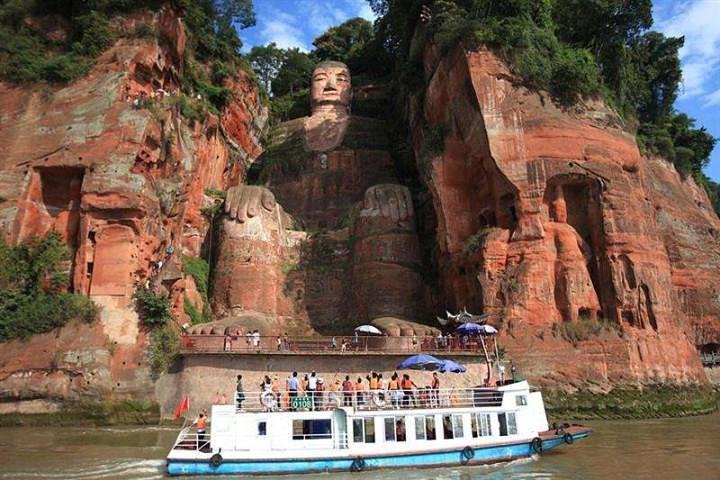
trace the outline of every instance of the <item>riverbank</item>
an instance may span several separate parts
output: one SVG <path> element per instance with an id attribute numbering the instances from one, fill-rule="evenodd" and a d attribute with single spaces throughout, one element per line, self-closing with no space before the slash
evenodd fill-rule
<path id="1" fill-rule="evenodd" d="M 583 391 L 570 394 L 564 392 L 545 389 L 543 394 L 549 421 L 558 421 L 600 419 L 640 419 L 678 417 L 709 414 L 717 411 L 720 403 L 720 390 L 707 387 L 697 387 L 656 385 L 639 389 L 615 389 L 606 394 L 599 394 Z M 89 401 L 64 403 L 58 411 L 50 413 L 14 414 L 0 414 L 0 427 L 34 426 L 107 426 L 175 424 L 171 419 L 161 417 L 159 404 L 152 402 L 127 400 L 120 403 Z"/>
<path id="2" fill-rule="evenodd" d="M 610 419 L 641 419 L 678 417 L 709 414 L 718 410 L 720 399 L 720 391 L 715 387 L 666 385 L 654 385 L 641 388 L 616 388 L 605 394 L 599 394 L 586 391 L 580 391 L 572 393 L 546 389 L 543 392 L 548 418 L 565 420 Z"/>
<path id="3" fill-rule="evenodd" d="M 34 426 L 32 427 L 49 426 L 109 426 L 132 425 L 158 425 L 161 421 L 160 408 L 156 402 L 149 402 L 134 400 L 126 400 L 121 402 L 108 402 L 92 401 L 70 402 L 63 403 L 57 411 L 45 413 L 26 413 L 22 414 L 16 413 L 0 415 L 0 427 Z"/>

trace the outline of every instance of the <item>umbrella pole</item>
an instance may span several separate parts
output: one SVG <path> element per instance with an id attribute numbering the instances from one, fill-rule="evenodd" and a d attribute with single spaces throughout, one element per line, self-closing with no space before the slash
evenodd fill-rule
<path id="1" fill-rule="evenodd" d="M 489 357 L 485 342 L 482 335 L 479 336 L 485 357 L 487 369 L 487 378 L 485 383 L 488 384 L 490 383 L 490 375 L 491 369 Z"/>

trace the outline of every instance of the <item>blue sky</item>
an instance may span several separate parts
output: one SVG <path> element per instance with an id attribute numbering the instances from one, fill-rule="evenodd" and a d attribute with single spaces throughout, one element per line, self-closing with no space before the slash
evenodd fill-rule
<path id="1" fill-rule="evenodd" d="M 720 0 L 654 0 L 654 28 L 670 36 L 685 36 L 685 45 L 680 53 L 683 69 L 683 82 L 676 108 L 697 120 L 697 126 L 704 126 L 715 138 L 720 138 Z M 372 21 L 374 17 L 366 0 L 254 0 L 258 25 L 240 32 L 246 51 L 253 46 L 274 42 L 281 48 L 297 47 L 306 51 L 312 49 L 312 40 L 331 26 L 337 25 L 350 18 L 360 16 Z M 713 153 L 706 174 L 720 183 L 720 143 Z"/>

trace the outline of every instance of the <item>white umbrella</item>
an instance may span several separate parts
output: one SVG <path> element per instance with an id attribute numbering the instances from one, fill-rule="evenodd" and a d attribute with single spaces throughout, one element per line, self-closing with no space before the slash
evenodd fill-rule
<path id="1" fill-rule="evenodd" d="M 382 333 L 379 329 L 374 326 L 370 325 L 362 325 L 356 328 L 355 327 L 355 332 L 362 333 L 371 334 L 382 335 Z"/>
<path id="2" fill-rule="evenodd" d="M 479 333 L 481 334 L 488 335 L 493 335 L 498 333 L 498 330 L 490 325 L 484 324 L 486 325 L 480 325 L 481 329 L 480 327 Z"/>

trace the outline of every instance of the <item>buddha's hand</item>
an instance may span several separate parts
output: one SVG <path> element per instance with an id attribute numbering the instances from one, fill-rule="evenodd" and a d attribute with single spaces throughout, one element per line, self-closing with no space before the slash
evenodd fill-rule
<path id="1" fill-rule="evenodd" d="M 393 184 L 383 184 L 373 186 L 366 190 L 364 201 L 364 209 L 371 211 L 376 212 L 383 217 L 390 219 L 395 222 L 404 222 L 413 217 L 414 213 L 412 199 L 409 189 L 405 186 Z"/>
<path id="2" fill-rule="evenodd" d="M 243 223 L 252 218 L 258 215 L 264 210 L 268 212 L 272 212 L 276 205 L 276 201 L 272 192 L 265 187 L 259 186 L 239 185 L 228 189 L 224 208 L 229 217 Z"/>

